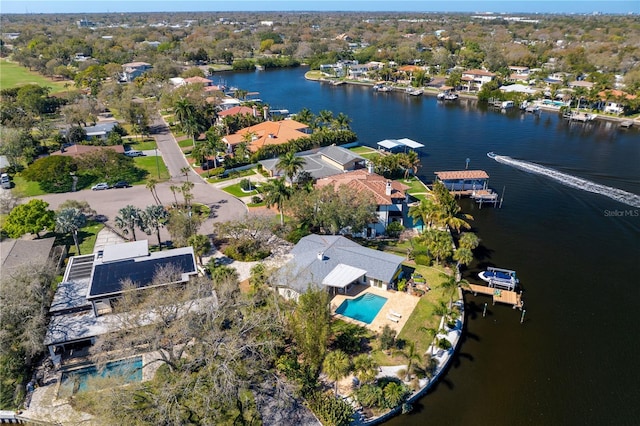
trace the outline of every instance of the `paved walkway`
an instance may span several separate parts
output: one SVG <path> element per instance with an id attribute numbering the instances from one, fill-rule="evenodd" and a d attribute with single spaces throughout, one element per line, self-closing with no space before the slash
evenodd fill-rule
<path id="1" fill-rule="evenodd" d="M 105 227 L 101 230 L 100 230 L 97 236 L 96 241 L 93 252 L 96 253 L 101 250 L 106 246 L 125 242 L 126 240 L 109 228 Z"/>

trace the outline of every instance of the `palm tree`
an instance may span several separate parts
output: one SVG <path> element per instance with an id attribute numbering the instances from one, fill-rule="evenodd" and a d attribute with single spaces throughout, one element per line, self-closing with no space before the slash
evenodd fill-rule
<path id="1" fill-rule="evenodd" d="M 459 241 L 459 246 L 462 248 L 466 248 L 470 250 L 473 250 L 478 247 L 480 241 L 476 234 L 467 232 L 463 232 L 460 236 Z"/>
<path id="2" fill-rule="evenodd" d="M 157 192 L 157 188 L 156 188 L 158 181 L 152 178 L 148 179 L 148 180 L 146 184 L 146 188 L 149 189 L 157 205 L 161 205 L 161 201 L 159 199 Z"/>
<path id="3" fill-rule="evenodd" d="M 192 246 L 196 255 L 198 259 L 198 263 L 202 266 L 202 256 L 208 252 L 211 248 L 211 243 L 208 237 L 204 235 L 197 234 L 191 236 L 187 239 L 188 244 Z"/>
<path id="4" fill-rule="evenodd" d="M 440 277 L 444 279 L 440 285 L 441 288 L 443 288 L 445 294 L 448 294 L 450 299 L 449 306 L 450 308 L 452 301 L 453 295 L 458 287 L 458 283 L 455 276 L 446 274 L 444 273 L 440 273 Z"/>
<path id="5" fill-rule="evenodd" d="M 87 224 L 86 216 L 78 208 L 67 208 L 59 211 L 56 216 L 55 221 L 55 231 L 61 233 L 71 233 L 76 247 L 77 255 L 81 255 L 78 238 L 78 230 Z"/>
<path id="6" fill-rule="evenodd" d="M 437 216 L 438 212 L 437 207 L 431 199 L 427 198 L 421 201 L 420 204 L 415 205 L 410 207 L 409 211 L 409 215 L 414 221 L 421 220 L 423 223 L 423 230 L 430 227 Z"/>
<path id="7" fill-rule="evenodd" d="M 194 183 L 188 181 L 183 183 L 180 189 L 182 193 L 185 203 L 186 208 L 190 208 L 190 201 L 193 197 L 193 195 L 191 192 L 194 186 Z"/>
<path id="8" fill-rule="evenodd" d="M 308 108 L 304 108 L 298 112 L 295 116 L 296 121 L 312 126 L 314 122 L 314 114 Z"/>
<path id="9" fill-rule="evenodd" d="M 327 354 L 323 362 L 323 370 L 329 379 L 334 381 L 335 394 L 337 394 L 338 381 L 349 373 L 351 365 L 348 355 L 340 350 L 336 350 Z"/>
<path id="10" fill-rule="evenodd" d="M 414 176 L 417 174 L 418 169 L 420 166 L 420 162 L 419 155 L 414 150 L 410 150 L 408 153 L 404 154 L 404 158 L 405 176 L 405 180 L 408 176 L 410 170 Z"/>
<path id="11" fill-rule="evenodd" d="M 196 111 L 195 107 L 188 98 L 182 98 L 175 102 L 174 107 L 174 115 L 176 120 L 182 125 L 182 123 L 187 122 L 191 120 L 195 117 Z"/>
<path id="12" fill-rule="evenodd" d="M 187 182 L 189 182 L 189 175 L 191 171 L 191 166 L 181 167 L 180 171 L 186 178 Z"/>
<path id="13" fill-rule="evenodd" d="M 248 143 L 243 140 L 243 142 L 241 142 L 235 146 L 234 150 L 234 154 L 236 158 L 238 158 L 241 162 L 246 160 L 246 159 L 250 154 L 249 147 L 249 143 Z"/>
<path id="14" fill-rule="evenodd" d="M 323 127 L 328 124 L 332 122 L 333 118 L 333 112 L 328 110 L 321 110 L 316 120 L 318 121 L 319 127 Z"/>
<path id="15" fill-rule="evenodd" d="M 162 250 L 160 232 L 160 228 L 165 226 L 169 218 L 169 214 L 163 206 L 159 205 L 150 205 L 145 208 L 142 215 L 142 220 L 145 232 L 148 236 L 153 232 L 155 232 L 158 239 L 158 245 L 160 250 Z"/>
<path id="16" fill-rule="evenodd" d="M 179 187 L 175 185 L 171 185 L 170 188 L 170 189 L 173 194 L 176 208 L 178 205 L 176 193 L 180 191 L 180 189 Z"/>
<path id="17" fill-rule="evenodd" d="M 304 158 L 295 155 L 295 152 L 289 151 L 280 157 L 278 162 L 276 164 L 276 169 L 279 171 L 283 171 L 285 175 L 289 180 L 292 185 L 293 183 L 293 179 L 296 174 L 302 169 L 305 163 Z"/>
<path id="18" fill-rule="evenodd" d="M 352 120 L 345 114 L 341 112 L 334 118 L 333 122 L 338 130 L 344 130 L 349 129 L 349 124 L 350 124 Z"/>
<path id="19" fill-rule="evenodd" d="M 421 240 L 426 244 L 428 249 L 432 256 L 436 258 L 436 262 L 438 263 L 442 260 L 446 260 L 452 253 L 452 243 L 450 234 L 446 231 L 436 229 L 432 229 L 424 232 L 419 238 Z"/>
<path id="20" fill-rule="evenodd" d="M 115 224 L 120 230 L 121 228 L 126 236 L 130 231 L 135 242 L 137 240 L 135 232 L 135 228 L 138 227 L 144 229 L 144 225 L 142 219 L 141 210 L 136 207 L 131 205 L 127 205 L 119 210 L 119 214 L 115 218 Z"/>
<path id="21" fill-rule="evenodd" d="M 459 277 L 460 273 L 460 267 L 461 265 L 465 266 L 469 264 L 473 261 L 473 253 L 471 249 L 464 247 L 460 247 L 456 249 L 453 255 L 453 259 L 457 262 L 456 267 L 456 277 Z"/>
<path id="22" fill-rule="evenodd" d="M 378 371 L 378 365 L 376 361 L 368 354 L 360 354 L 353 359 L 355 373 L 360 383 L 369 383 L 374 381 L 377 375 Z"/>
<path id="23" fill-rule="evenodd" d="M 264 196 L 264 200 L 268 208 L 274 205 L 277 206 L 280 213 L 280 224 L 284 226 L 284 217 L 283 212 L 284 204 L 291 195 L 292 193 L 291 188 L 286 186 L 284 178 L 272 180 L 263 185 Z"/>
<path id="24" fill-rule="evenodd" d="M 402 357 L 407 360 L 407 365 L 406 372 L 405 381 L 409 381 L 414 361 L 420 362 L 422 359 L 421 355 L 417 351 L 415 342 L 411 341 L 407 341 L 405 347 L 401 350 L 395 351 L 396 354 Z"/>
<path id="25" fill-rule="evenodd" d="M 435 328 L 425 327 L 426 326 L 422 326 L 418 328 L 418 331 L 424 332 L 428 334 L 431 338 L 431 354 L 435 353 L 434 352 L 435 346 L 434 340 L 436 335 L 437 335 L 437 331 Z"/>

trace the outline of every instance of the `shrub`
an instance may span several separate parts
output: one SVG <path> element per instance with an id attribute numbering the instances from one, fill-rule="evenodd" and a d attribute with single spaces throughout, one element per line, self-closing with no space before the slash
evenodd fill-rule
<path id="1" fill-rule="evenodd" d="M 240 181 L 240 186 L 242 190 L 246 192 L 250 192 L 251 190 L 255 189 L 253 185 L 251 183 L 250 179 L 246 178 L 245 178 Z"/>
<path id="2" fill-rule="evenodd" d="M 261 197 L 259 196 L 254 196 L 251 198 L 251 202 L 254 204 L 258 204 L 262 202 L 263 201 Z"/>
<path id="3" fill-rule="evenodd" d="M 400 222 L 394 221 L 389 224 L 386 228 L 386 232 L 389 237 L 394 238 L 398 238 L 404 229 L 404 227 Z"/>
<path id="4" fill-rule="evenodd" d="M 390 328 L 389 325 L 385 325 L 380 336 L 380 342 L 382 350 L 389 350 L 394 346 L 395 342 L 396 335 L 396 331 Z"/>

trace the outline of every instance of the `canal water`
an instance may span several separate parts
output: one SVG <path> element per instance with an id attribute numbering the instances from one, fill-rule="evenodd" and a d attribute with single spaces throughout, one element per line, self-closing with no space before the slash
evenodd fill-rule
<path id="1" fill-rule="evenodd" d="M 379 140 L 408 137 L 426 145 L 419 151 L 422 167 L 418 175 L 431 182 L 434 171 L 464 169 L 468 157 L 470 169 L 484 169 L 490 176 L 489 185 L 504 196 L 503 208 L 479 207 L 467 199 L 460 202 L 464 210 L 474 216 L 473 229 L 483 242 L 477 251 L 477 262 L 464 272 L 467 279 L 477 282 L 477 273 L 490 265 L 516 270 L 523 286 L 526 314 L 522 325 L 520 312 L 505 306 L 493 306 L 485 296 L 467 297 L 468 314 L 465 333 L 460 349 L 445 377 L 414 406 L 414 413 L 390 420 L 388 425 L 637 425 L 640 418 L 640 322 L 640 209 L 601 195 L 571 188 L 547 177 L 526 172 L 487 158 L 488 151 L 545 166 L 607 186 L 640 195 L 640 132 L 636 129 L 621 129 L 614 123 L 597 122 L 569 124 L 555 113 L 523 114 L 514 110 L 505 113 L 462 99 L 454 103 L 439 103 L 434 96 L 411 97 L 403 93 L 375 93 L 370 88 L 347 85 L 333 86 L 304 80 L 305 68 L 286 70 L 221 74 L 214 79 L 250 91 L 259 91 L 261 99 L 275 109 L 285 108 L 294 113 L 305 107 L 316 113 L 324 109 L 349 115 L 360 143 L 374 147 Z M 481 314 L 485 302 L 489 304 L 486 317 Z"/>

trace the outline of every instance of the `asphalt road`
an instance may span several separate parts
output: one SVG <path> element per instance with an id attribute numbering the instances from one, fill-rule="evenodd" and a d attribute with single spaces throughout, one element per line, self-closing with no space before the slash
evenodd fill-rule
<path id="1" fill-rule="evenodd" d="M 195 184 L 192 191 L 194 197 L 192 201 L 204 204 L 211 208 L 211 215 L 203 224 L 199 233 L 211 234 L 213 223 L 237 219 L 247 213 L 248 209 L 245 204 L 233 196 L 207 183 L 196 173 L 190 168 L 167 125 L 163 122 L 161 118 L 157 118 L 151 128 L 151 133 L 156 140 L 159 151 L 171 175 L 171 181 L 160 183 L 156 186 L 158 197 L 163 205 L 168 206 L 178 201 L 183 202 L 180 193 L 172 194 L 171 186 L 181 186 L 187 179 Z M 56 210 L 62 202 L 71 199 L 87 201 L 91 207 L 100 215 L 106 216 L 108 225 L 115 226 L 114 219 L 120 209 L 127 205 L 132 205 L 142 209 L 149 205 L 155 204 L 152 194 L 144 185 L 137 185 L 129 188 L 111 189 L 98 191 L 84 190 L 72 193 L 48 194 L 36 197 L 50 203 L 50 209 Z M 167 229 L 161 229 L 161 235 L 163 239 L 169 239 Z M 186 176 L 180 169 L 189 167 L 189 171 Z M 146 238 L 145 234 L 138 232 L 137 237 Z"/>

